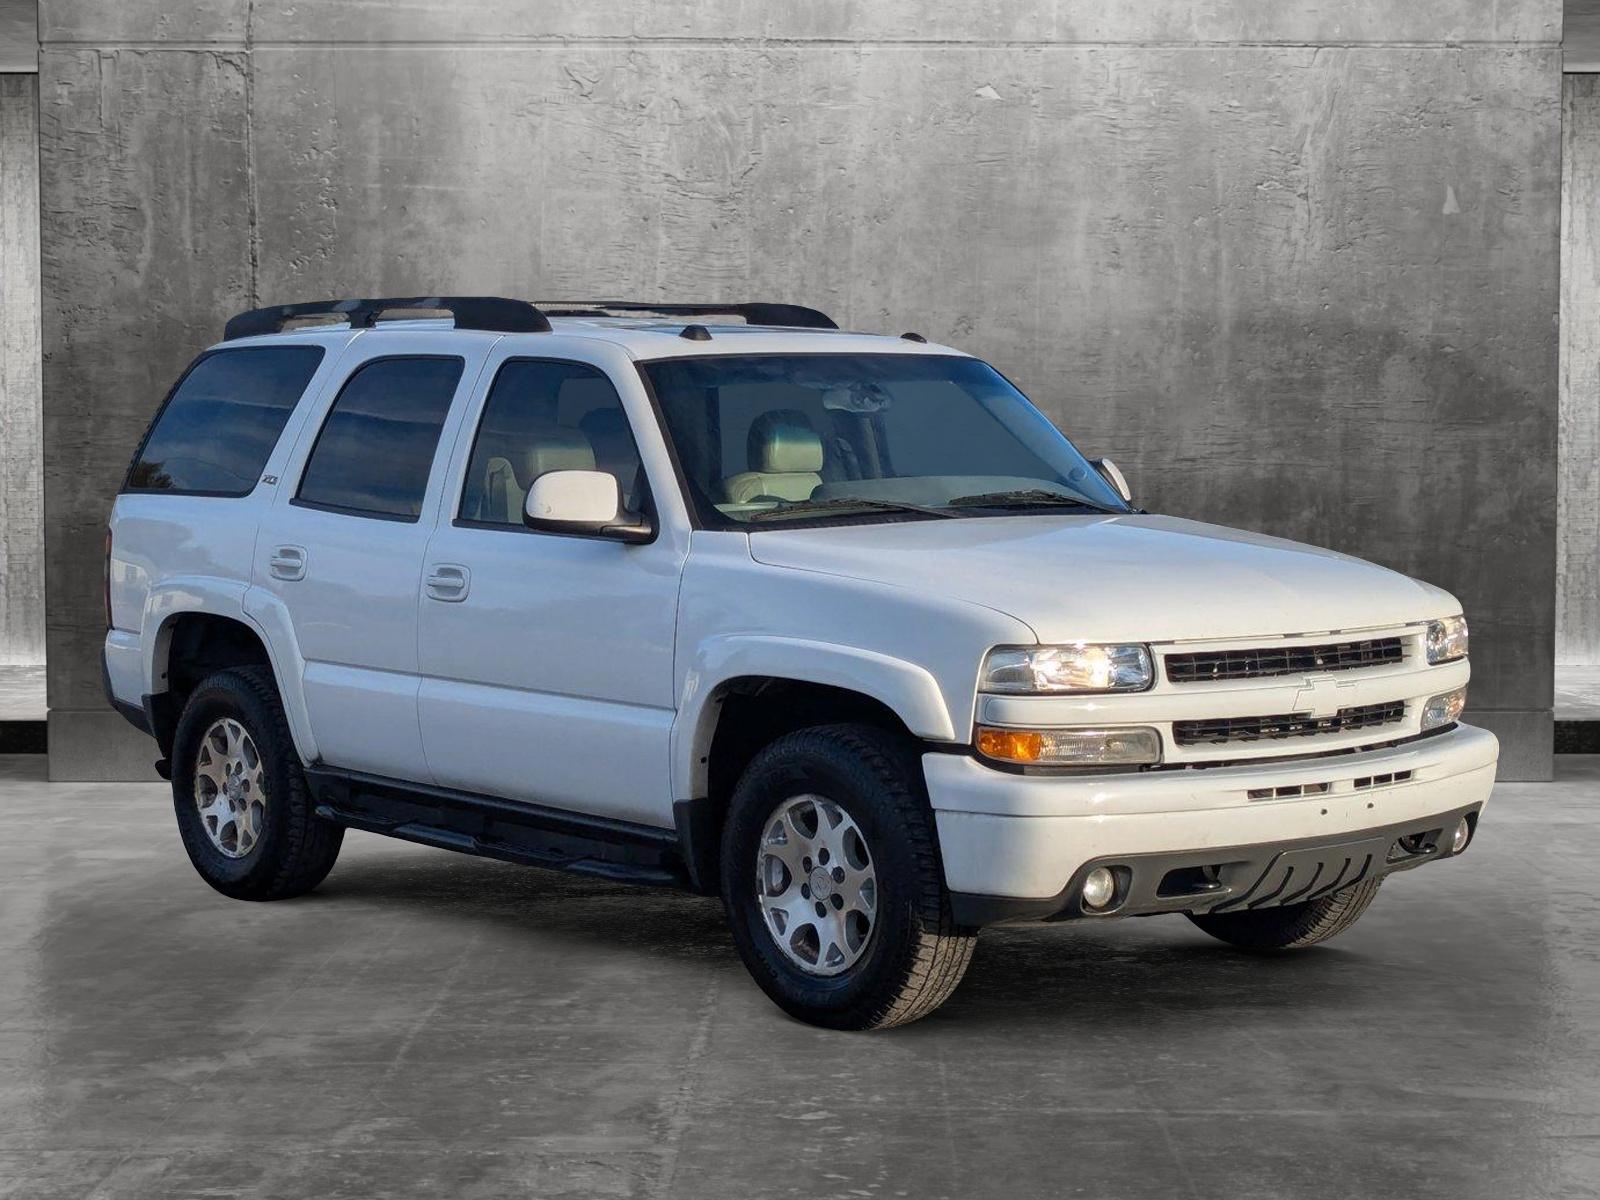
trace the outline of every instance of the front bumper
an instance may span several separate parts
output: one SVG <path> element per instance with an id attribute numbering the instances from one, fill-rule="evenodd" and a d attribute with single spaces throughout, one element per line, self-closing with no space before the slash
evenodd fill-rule
<path id="1" fill-rule="evenodd" d="M 1249 890 L 1252 903 L 1280 903 L 1309 899 L 1291 882 L 1269 897 L 1277 881 L 1257 882 L 1298 858 L 1305 870 L 1340 870 L 1346 857 L 1364 860 L 1371 845 L 1384 840 L 1384 852 L 1364 869 L 1377 875 L 1448 855 L 1439 851 L 1390 862 L 1388 850 L 1400 836 L 1444 830 L 1444 848 L 1455 820 L 1470 813 L 1473 826 L 1493 787 L 1499 744 L 1489 732 L 1461 725 L 1445 733 L 1393 747 L 1288 762 L 1095 776 L 1020 776 L 993 769 L 968 756 L 930 752 L 922 760 L 940 839 L 946 879 L 962 924 L 1079 916 L 1075 891 L 1094 864 L 1111 863 L 1129 868 L 1129 891 L 1112 915 L 1173 911 L 1208 911 Z M 1168 874 L 1188 868 L 1227 868 L 1227 893 L 1158 895 Z"/>

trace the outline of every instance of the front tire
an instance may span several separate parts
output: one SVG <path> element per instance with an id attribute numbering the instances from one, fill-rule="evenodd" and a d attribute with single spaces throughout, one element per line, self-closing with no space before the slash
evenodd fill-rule
<path id="1" fill-rule="evenodd" d="M 1238 948 L 1253 951 L 1268 951 L 1304 948 L 1327 940 L 1346 930 L 1365 912 L 1377 894 L 1381 881 L 1374 878 L 1312 901 L 1235 913 L 1213 914 L 1189 914 L 1189 919 L 1204 932 Z"/>
<path id="2" fill-rule="evenodd" d="M 837 1030 L 864 1030 L 908 1023 L 931 1013 L 955 991 L 970 961 L 976 936 L 955 927 L 933 823 L 915 755 L 901 740 L 869 726 L 839 725 L 806 729 L 780 738 L 756 755 L 735 788 L 721 845 L 722 895 L 739 953 L 758 984 L 775 1003 L 797 1019 Z"/>
<path id="3" fill-rule="evenodd" d="M 271 673 L 264 668 L 246 667 L 219 672 L 204 679 L 189 696 L 175 731 L 171 758 L 174 807 L 181 838 L 195 869 L 210 886 L 228 897 L 244 900 L 275 900 L 299 895 L 314 888 L 331 870 L 342 844 L 343 828 L 317 817 Z"/>

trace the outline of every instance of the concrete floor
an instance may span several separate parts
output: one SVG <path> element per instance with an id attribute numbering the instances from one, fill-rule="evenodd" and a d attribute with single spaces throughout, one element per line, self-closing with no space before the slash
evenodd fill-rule
<path id="1" fill-rule="evenodd" d="M 46 719 L 46 674 L 44 665 L 30 666 L 0 665 L 0 721 L 42 721 Z"/>
<path id="2" fill-rule="evenodd" d="M 1556 720 L 1600 720 L 1600 666 L 1575 666 L 1558 664 L 1555 669 L 1555 693 L 1554 708 Z"/>
<path id="3" fill-rule="evenodd" d="M 1237 956 L 1176 919 L 989 931 L 960 992 L 931 1020 L 883 1035 L 826 1034 L 787 1020 L 747 981 L 711 900 L 605 885 L 351 834 L 336 871 L 315 896 L 274 906 L 231 903 L 205 888 L 183 858 L 161 786 L 44 784 L 41 759 L 0 759 L 0 1197 L 669 1197 L 1294 1197 L 1568 1197 L 1600 1195 L 1600 759 L 1561 759 L 1562 782 L 1501 786 L 1477 844 L 1464 859 L 1393 878 L 1375 909 L 1330 947 L 1266 961 Z"/>

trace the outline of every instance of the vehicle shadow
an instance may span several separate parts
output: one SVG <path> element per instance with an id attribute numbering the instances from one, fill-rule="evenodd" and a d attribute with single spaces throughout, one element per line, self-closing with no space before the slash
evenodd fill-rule
<path id="1" fill-rule="evenodd" d="M 1277 955 L 1247 955 L 1212 941 L 1179 916 L 1097 923 L 1043 924 L 994 927 L 983 933 L 964 983 L 931 1021 L 972 1027 L 1093 1022 L 1097 1028 L 1136 1027 L 1203 1014 L 1291 1005 L 1311 1015 L 1325 1008 L 1347 1011 L 1354 998 L 1381 993 L 1381 963 L 1374 971 L 1352 970 L 1362 957 L 1334 946 Z M 335 908 L 361 902 L 388 909 L 425 910 L 435 919 L 461 923 L 463 930 L 486 923 L 528 935 L 547 948 L 552 939 L 587 950 L 741 971 L 719 900 L 666 889 L 642 888 L 455 855 L 368 857 L 339 866 L 318 891 L 294 903 Z"/>

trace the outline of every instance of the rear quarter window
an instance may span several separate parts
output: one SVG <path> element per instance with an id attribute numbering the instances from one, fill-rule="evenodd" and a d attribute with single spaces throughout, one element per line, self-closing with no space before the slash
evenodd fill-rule
<path id="1" fill-rule="evenodd" d="M 216 350 L 199 358 L 182 377 L 155 418 L 126 479 L 124 490 L 239 497 L 248 494 L 254 487 L 286 423 L 325 354 L 321 346 L 293 345 Z"/>

